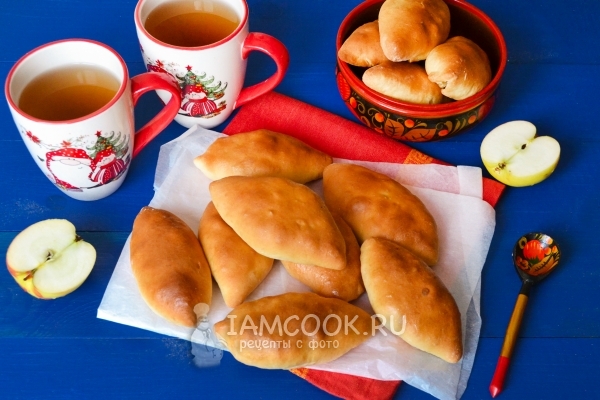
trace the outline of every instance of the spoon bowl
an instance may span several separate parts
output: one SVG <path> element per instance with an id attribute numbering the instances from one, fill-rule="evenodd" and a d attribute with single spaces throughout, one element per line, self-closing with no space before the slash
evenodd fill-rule
<path id="1" fill-rule="evenodd" d="M 513 250 L 513 261 L 517 272 L 524 283 L 534 284 L 540 281 L 550 274 L 558 264 L 560 259 L 560 248 L 553 238 L 543 233 L 534 232 L 523 235 L 516 243 Z"/>

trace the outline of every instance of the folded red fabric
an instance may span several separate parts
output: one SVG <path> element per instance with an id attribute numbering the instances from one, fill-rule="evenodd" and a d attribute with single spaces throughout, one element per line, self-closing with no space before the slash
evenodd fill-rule
<path id="1" fill-rule="evenodd" d="M 237 112 L 223 132 L 229 135 L 263 128 L 293 136 L 316 148 L 329 154 L 334 157 L 355 160 L 417 164 L 435 163 L 446 164 L 404 144 L 380 135 L 368 128 L 308 104 L 272 91 L 247 104 Z M 389 399 L 393 397 L 401 381 L 383 381 L 344 374 L 315 370 L 307 368 L 299 368 L 290 371 L 316 386 L 337 397 L 352 400 Z M 503 192 L 505 186 L 497 181 L 483 178 L 483 199 L 494 207 Z"/>
<path id="2" fill-rule="evenodd" d="M 394 396 L 401 381 L 384 381 L 361 377 L 345 374 L 322 371 L 306 368 L 299 368 L 291 370 L 291 372 L 323 390 L 337 397 L 348 400 L 357 400 L 390 399 Z"/>

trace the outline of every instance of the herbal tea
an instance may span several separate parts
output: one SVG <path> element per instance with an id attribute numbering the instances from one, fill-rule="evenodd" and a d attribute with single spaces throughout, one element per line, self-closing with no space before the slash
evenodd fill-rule
<path id="1" fill-rule="evenodd" d="M 97 111 L 109 102 L 116 94 L 120 86 L 119 80 L 107 71 L 95 66 L 81 64 L 79 65 L 72 65 L 48 71 L 35 78 L 24 88 L 18 102 L 19 108 L 24 112 L 36 118 L 49 121 L 64 121 L 79 118 Z"/>
<path id="2" fill-rule="evenodd" d="M 240 22 L 234 10 L 219 2 L 197 1 L 175 1 L 163 3 L 150 12 L 144 24 L 146 29 L 151 36 L 165 43 L 182 47 L 195 47 L 208 45 L 222 40 L 234 31 Z"/>

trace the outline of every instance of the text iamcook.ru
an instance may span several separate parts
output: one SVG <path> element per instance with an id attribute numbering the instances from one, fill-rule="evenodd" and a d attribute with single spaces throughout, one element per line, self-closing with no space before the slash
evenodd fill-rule
<path id="1" fill-rule="evenodd" d="M 287 349 L 292 347 L 301 348 L 307 347 L 312 350 L 339 347 L 338 339 L 328 340 L 317 340 L 313 338 L 320 329 L 330 338 L 341 334 L 368 335 L 374 336 L 378 331 L 387 336 L 386 330 L 382 329 L 386 324 L 386 317 L 379 314 L 372 315 L 370 331 L 360 332 L 354 325 L 359 316 L 357 314 L 351 320 L 347 314 L 343 318 L 336 314 L 327 315 L 322 321 L 316 314 L 309 314 L 301 318 L 296 315 L 289 316 L 282 322 L 280 316 L 276 315 L 270 324 L 265 316 L 261 315 L 257 325 L 250 315 L 246 315 L 238 331 L 236 331 L 234 325 L 237 315 L 228 315 L 227 317 L 230 321 L 230 328 L 226 335 L 233 336 L 243 335 L 247 331 L 251 331 L 255 338 L 239 340 L 240 352 L 246 349 L 260 350 L 265 349 Z M 406 317 L 405 314 L 402 318 L 401 330 L 394 331 L 394 317 L 391 316 L 388 326 L 393 334 L 400 335 L 404 332 L 406 325 Z M 300 327 L 296 322 L 294 330 L 289 326 L 292 321 L 300 322 Z M 279 335 L 282 340 L 272 340 L 273 335 Z M 301 334 L 303 335 L 303 339 L 291 339 Z M 271 336 L 267 339 L 261 337 L 267 333 Z"/>

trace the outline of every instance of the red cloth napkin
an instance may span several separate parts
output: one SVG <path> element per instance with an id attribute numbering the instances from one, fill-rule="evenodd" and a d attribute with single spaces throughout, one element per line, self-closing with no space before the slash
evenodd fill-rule
<path id="1" fill-rule="evenodd" d="M 424 164 L 429 163 L 448 164 L 424 154 L 404 144 L 380 135 L 368 128 L 318 108 L 275 92 L 271 92 L 252 101 L 240 109 L 222 133 L 229 135 L 263 128 L 293 136 L 314 147 L 329 154 L 334 157 L 355 160 L 412 164 Z M 337 397 L 353 400 L 388 399 L 393 397 L 401 381 L 383 381 L 338 373 L 314 370 L 307 368 L 298 368 L 290 371 L 316 386 Z M 494 207 L 504 190 L 504 185 L 494 180 L 483 178 L 483 199 Z"/>

